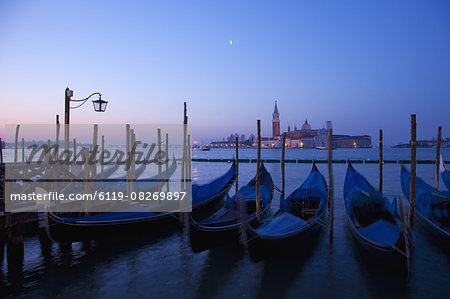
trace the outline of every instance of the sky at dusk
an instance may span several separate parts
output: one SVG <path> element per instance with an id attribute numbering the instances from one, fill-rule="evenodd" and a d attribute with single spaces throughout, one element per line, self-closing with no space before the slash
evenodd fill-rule
<path id="1" fill-rule="evenodd" d="M 378 129 L 383 129 L 386 144 L 409 141 L 411 113 L 417 113 L 418 139 L 429 139 L 436 136 L 438 126 L 443 125 L 443 136 L 450 136 L 450 1 L 438 1 L 159 1 L 23 1 L 1 0 L 0 8 L 0 136 L 4 136 L 4 125 L 20 123 L 54 123 L 56 114 L 64 116 L 64 88 L 74 89 L 74 98 L 83 98 L 97 90 L 110 102 L 106 113 L 94 113 L 91 102 L 71 112 L 71 123 L 115 123 L 162 124 L 181 123 L 183 119 L 183 102 L 188 101 L 188 113 L 194 139 L 204 143 L 236 133 L 245 134 L 256 133 L 256 120 L 261 119 L 263 136 L 271 136 L 271 123 L 274 101 L 278 101 L 282 131 L 287 130 L 288 124 L 301 126 L 306 118 L 313 128 L 321 128 L 326 120 L 332 120 L 335 134 L 373 135 L 373 144 L 377 144 Z"/>

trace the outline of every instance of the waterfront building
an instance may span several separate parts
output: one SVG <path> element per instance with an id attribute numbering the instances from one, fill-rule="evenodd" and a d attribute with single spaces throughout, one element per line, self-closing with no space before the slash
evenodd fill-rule
<path id="1" fill-rule="evenodd" d="M 274 138 L 274 139 L 280 136 L 280 121 L 278 109 L 277 105 L 277 101 L 275 101 L 275 105 L 274 110 L 272 116 L 273 116 L 272 121 L 272 138 Z"/>
<path id="2" fill-rule="evenodd" d="M 328 139 L 329 133 L 332 128 L 332 121 L 326 121 L 324 126 L 320 129 L 313 129 L 306 118 L 299 130 L 296 124 L 291 131 L 291 124 L 288 125 L 286 135 L 286 147 L 291 148 L 317 148 L 322 149 L 328 147 Z M 372 148 L 372 143 L 371 136 L 366 135 L 354 136 L 333 134 L 333 147 L 338 148 Z M 272 137 L 261 137 L 261 146 L 264 148 L 278 148 L 282 146 L 282 135 L 280 121 L 280 115 L 277 101 L 275 101 L 272 117 Z M 257 138 L 252 133 L 247 140 L 244 135 L 236 133 L 221 141 L 214 141 L 209 144 L 210 148 L 228 148 L 235 147 L 236 137 L 239 137 L 239 147 L 257 147 Z M 442 143 L 443 145 L 449 142 L 446 138 Z"/>
<path id="3" fill-rule="evenodd" d="M 325 127 L 318 129 L 313 129 L 307 118 L 299 130 L 295 124 L 293 131 L 289 123 L 287 132 L 283 132 L 286 134 L 286 147 L 295 148 L 322 148 L 328 146 L 328 137 L 329 131 L 332 127 L 332 122 L 326 120 Z M 333 134 L 333 147 L 340 148 L 368 148 L 372 147 L 371 140 L 371 136 L 365 135 L 361 136 L 339 135 Z M 281 147 L 281 138 L 282 134 L 280 131 L 280 115 L 277 104 L 276 100 L 272 118 L 272 137 L 262 137 L 262 147 Z"/>

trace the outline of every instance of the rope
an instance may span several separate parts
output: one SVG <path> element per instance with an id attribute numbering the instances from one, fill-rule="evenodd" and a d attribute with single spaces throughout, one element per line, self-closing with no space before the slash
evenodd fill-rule
<path id="1" fill-rule="evenodd" d="M 329 224 L 321 219 L 319 219 L 318 218 L 317 223 L 323 227 L 327 228 L 328 229 L 330 228 Z"/>
<path id="2" fill-rule="evenodd" d="M 282 194 L 283 194 L 282 190 L 278 187 L 275 185 L 273 185 L 273 187 L 274 189 Z"/>
<path id="3" fill-rule="evenodd" d="M 407 258 L 409 259 L 409 256 L 404 252 L 400 249 L 394 245 L 393 244 L 393 248 L 403 255 Z"/>
<path id="4" fill-rule="evenodd" d="M 270 217 L 269 217 L 261 221 L 261 224 L 272 220 L 274 217 L 272 216 Z"/>
<path id="5" fill-rule="evenodd" d="M 169 213 L 170 216 L 177 220 L 179 220 L 179 217 L 175 215 L 178 215 L 175 213 Z"/>

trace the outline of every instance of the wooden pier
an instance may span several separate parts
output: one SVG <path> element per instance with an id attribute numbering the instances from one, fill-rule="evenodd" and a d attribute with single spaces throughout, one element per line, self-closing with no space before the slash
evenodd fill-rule
<path id="1" fill-rule="evenodd" d="M 350 159 L 348 160 L 332 160 L 332 164 L 345 164 L 350 161 L 353 164 L 379 164 L 379 159 L 364 159 L 366 160 L 358 159 Z M 298 159 L 285 159 L 285 163 L 306 164 L 311 164 L 313 161 L 317 164 L 327 164 L 329 160 Z M 192 158 L 192 162 L 225 162 L 230 163 L 235 159 L 223 159 L 213 158 L 209 159 L 203 158 Z M 412 162 L 409 160 L 383 160 L 383 164 L 409 164 Z M 435 164 L 437 160 L 417 160 L 416 163 L 419 164 Z M 261 159 L 261 162 L 268 163 L 281 163 L 281 160 L 275 159 Z M 238 162 L 241 163 L 257 163 L 257 159 L 239 159 Z M 450 161 L 443 161 L 447 164 L 450 164 Z"/>

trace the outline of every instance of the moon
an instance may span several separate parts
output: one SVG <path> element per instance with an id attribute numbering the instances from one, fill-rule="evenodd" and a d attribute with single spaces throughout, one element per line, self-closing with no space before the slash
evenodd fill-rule
<path id="1" fill-rule="evenodd" d="M 230 39 L 229 44 L 232 45 L 232 40 L 231 41 Z"/>

